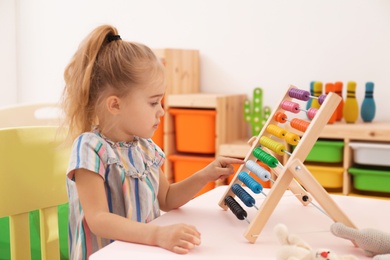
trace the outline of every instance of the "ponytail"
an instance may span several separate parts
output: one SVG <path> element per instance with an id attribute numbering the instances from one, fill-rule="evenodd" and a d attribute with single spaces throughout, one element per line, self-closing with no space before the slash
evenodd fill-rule
<path id="1" fill-rule="evenodd" d="M 98 124 L 98 109 L 99 101 L 108 91 L 120 96 L 128 92 L 129 86 L 139 84 L 145 79 L 145 73 L 152 75 L 162 75 L 163 71 L 163 67 L 150 48 L 144 45 L 131 42 L 122 41 L 116 28 L 109 25 L 102 25 L 93 30 L 81 44 L 64 71 L 65 86 L 62 97 L 62 105 L 65 115 L 65 123 L 68 128 L 68 137 L 72 140 L 82 133 L 90 131 L 92 126 Z"/>

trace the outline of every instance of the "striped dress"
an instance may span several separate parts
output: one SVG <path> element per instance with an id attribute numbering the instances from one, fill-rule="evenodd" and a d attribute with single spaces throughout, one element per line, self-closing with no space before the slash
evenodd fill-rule
<path id="1" fill-rule="evenodd" d="M 104 181 L 109 211 L 113 213 L 135 221 L 146 223 L 156 218 L 160 215 L 160 210 L 157 197 L 159 181 L 159 170 L 164 161 L 165 156 L 161 149 L 149 139 L 144 139 L 136 137 L 133 142 L 126 143 L 122 142 L 114 143 L 100 134 L 97 129 L 92 132 L 84 133 L 77 138 L 73 144 L 70 161 L 67 172 L 67 183 L 69 202 L 69 237 L 70 259 L 75 260 L 87 259 L 94 252 L 112 242 L 111 240 L 95 236 L 90 230 L 86 222 L 83 211 L 78 196 L 76 186 L 74 180 L 74 171 L 81 168 L 86 169 L 100 175 Z"/>

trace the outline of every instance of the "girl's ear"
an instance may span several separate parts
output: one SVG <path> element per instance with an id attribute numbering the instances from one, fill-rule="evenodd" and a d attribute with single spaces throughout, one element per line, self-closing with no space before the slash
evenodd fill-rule
<path id="1" fill-rule="evenodd" d="M 120 111 L 120 99 L 116 96 L 109 96 L 106 100 L 106 106 L 108 110 L 108 111 L 114 115 L 118 114 Z"/>

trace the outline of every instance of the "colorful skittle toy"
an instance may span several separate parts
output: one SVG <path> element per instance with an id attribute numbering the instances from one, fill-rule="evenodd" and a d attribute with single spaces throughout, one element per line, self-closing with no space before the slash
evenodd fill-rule
<path id="1" fill-rule="evenodd" d="M 327 94 L 331 92 L 335 92 L 335 87 L 333 83 L 326 83 L 325 86 L 325 93 Z M 333 124 L 336 120 L 337 114 L 337 109 L 336 109 L 330 118 L 328 122 L 329 124 Z"/>
<path id="2" fill-rule="evenodd" d="M 315 81 L 311 81 L 313 82 L 310 82 L 310 88 L 309 92 L 310 90 L 310 95 L 313 96 L 314 96 L 314 87 Z M 306 109 L 307 111 L 310 107 L 311 109 L 312 99 L 309 99 L 306 104 Z"/>
<path id="3" fill-rule="evenodd" d="M 343 112 L 344 100 L 342 99 L 339 104 L 336 110 L 337 112 L 336 121 L 341 121 L 343 117 Z M 335 93 L 342 97 L 343 83 L 339 81 L 337 82 L 335 82 Z"/>
<path id="4" fill-rule="evenodd" d="M 354 123 L 357 121 L 359 114 L 359 107 L 358 102 L 357 102 L 355 93 L 356 89 L 356 82 L 352 81 L 349 81 L 347 87 L 347 97 L 344 104 L 343 111 L 343 116 L 346 123 Z"/>
<path id="5" fill-rule="evenodd" d="M 372 82 L 367 82 L 365 88 L 365 97 L 362 104 L 361 111 L 361 117 L 364 122 L 372 122 L 372 121 L 375 116 L 376 106 L 373 96 L 374 87 L 374 83 Z"/>
<path id="6" fill-rule="evenodd" d="M 322 93 L 323 86 L 322 82 L 316 81 L 313 86 L 313 96 L 319 97 Z M 319 103 L 318 99 L 313 99 L 311 105 L 312 108 L 318 108 L 320 107 L 320 103 Z"/>

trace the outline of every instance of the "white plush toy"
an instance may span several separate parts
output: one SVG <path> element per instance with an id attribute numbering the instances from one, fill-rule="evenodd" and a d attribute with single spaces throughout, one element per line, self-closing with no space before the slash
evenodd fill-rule
<path id="1" fill-rule="evenodd" d="M 371 228 L 361 229 L 361 230 L 348 227 L 341 223 L 336 222 L 331 225 L 331 231 L 335 236 L 351 240 L 360 248 L 363 250 L 364 254 L 370 257 L 373 257 L 373 260 L 390 260 L 390 234 L 383 231 Z"/>
<path id="2" fill-rule="evenodd" d="M 295 235 L 288 233 L 287 227 L 283 224 L 279 224 L 275 226 L 274 231 L 275 234 L 281 244 L 281 248 L 278 250 L 276 260 L 313 260 L 317 259 L 336 260 L 355 260 L 359 259 L 352 255 L 339 256 L 334 252 L 330 250 L 326 249 L 322 249 L 314 250 L 303 240 L 299 237 Z"/>

